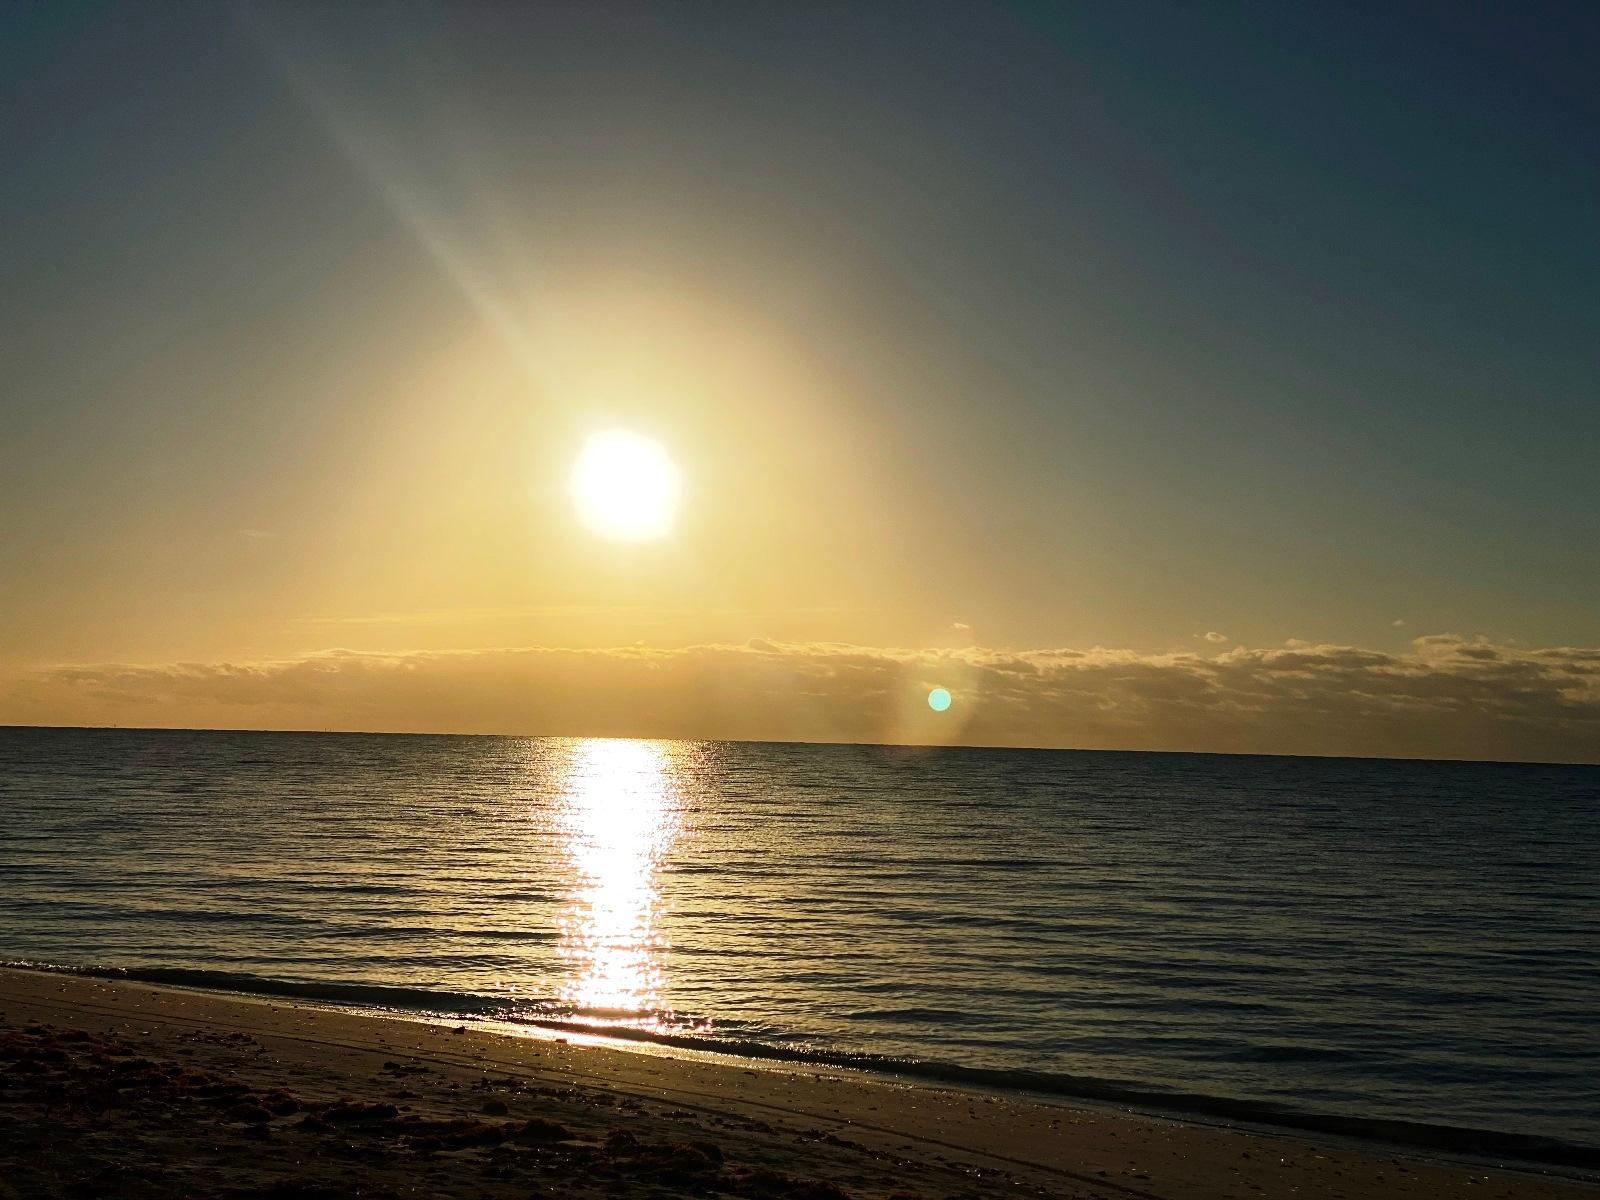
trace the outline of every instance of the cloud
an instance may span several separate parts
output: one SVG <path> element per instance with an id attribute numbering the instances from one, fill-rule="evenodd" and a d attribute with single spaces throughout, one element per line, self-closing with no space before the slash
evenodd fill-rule
<path id="1" fill-rule="evenodd" d="M 336 650 L 273 662 L 70 666 L 32 672 L 0 686 L 0 722 L 173 725 L 710 738 L 925 742 L 1283 753 L 1595 761 L 1600 758 L 1600 648 L 1522 648 L 1445 634 L 1416 638 L 1404 654 L 1296 641 L 1286 647 L 1152 655 L 1103 648 L 1008 651 L 980 648 L 894 649 L 821 642 L 582 650 L 541 647 L 445 652 L 377 653 Z M 924 701 L 933 686 L 949 687 L 957 700 L 948 714 L 932 714 Z"/>
<path id="2" fill-rule="evenodd" d="M 1210 643 L 1218 644 L 1228 642 L 1230 640 L 1225 634 L 1214 631 L 1210 631 L 1197 636 Z"/>
<path id="3" fill-rule="evenodd" d="M 1404 618 L 1396 618 L 1390 624 L 1395 628 L 1402 628 L 1408 624 Z"/>
<path id="4" fill-rule="evenodd" d="M 950 627 L 953 631 L 962 632 L 970 632 L 972 628 L 970 624 L 959 621 L 953 621 Z"/>

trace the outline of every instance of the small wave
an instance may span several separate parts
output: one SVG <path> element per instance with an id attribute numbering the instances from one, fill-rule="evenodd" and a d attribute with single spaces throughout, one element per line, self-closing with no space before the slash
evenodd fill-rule
<path id="1" fill-rule="evenodd" d="M 1232 1061 L 1243 1062 L 1283 1063 L 1304 1062 L 1337 1062 L 1354 1060 L 1363 1056 L 1350 1051 L 1338 1048 L 1307 1045 L 1262 1044 L 1242 1047 L 1227 1055 Z"/>
<path id="2" fill-rule="evenodd" d="M 201 969 L 156 967 L 66 966 L 28 962 L 4 962 L 0 966 L 17 967 L 93 977 L 231 992 L 276 996 L 376 1008 L 398 1009 L 423 1013 L 453 1013 L 486 1016 L 507 1016 L 514 1006 L 505 999 L 449 990 L 401 986 L 284 979 L 256 975 L 251 973 Z"/>
<path id="3" fill-rule="evenodd" d="M 965 1024 L 982 1021 L 981 1015 L 959 1010 L 924 1007 L 908 1007 L 902 1008 L 859 1011 L 848 1014 L 849 1020 L 900 1022 L 938 1022 L 946 1024 Z"/>
<path id="4" fill-rule="evenodd" d="M 414 885 L 371 882 L 348 882 L 334 883 L 312 882 L 299 885 L 301 889 L 310 892 L 326 892 L 340 894 L 371 895 L 419 895 L 420 889 Z"/>
<path id="5" fill-rule="evenodd" d="M 247 911 L 221 908 L 139 907 L 90 901 L 63 901 L 50 898 L 33 903 L 29 906 L 62 911 L 71 910 L 75 915 L 105 921 L 134 921 L 168 925 L 235 925 L 261 927 L 302 928 L 323 925 L 321 918 L 258 910 Z"/>

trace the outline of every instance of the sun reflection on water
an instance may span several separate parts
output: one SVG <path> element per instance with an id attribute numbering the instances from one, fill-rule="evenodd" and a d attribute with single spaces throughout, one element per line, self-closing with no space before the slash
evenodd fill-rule
<path id="1" fill-rule="evenodd" d="M 652 1028 L 662 1024 L 663 994 L 662 954 L 666 947 L 657 872 L 678 831 L 679 820 L 667 747 L 659 743 L 595 739 L 575 743 L 567 770 L 558 819 L 576 886 L 561 910 L 558 952 L 567 971 L 560 988 L 561 1000 L 583 1018 Z"/>

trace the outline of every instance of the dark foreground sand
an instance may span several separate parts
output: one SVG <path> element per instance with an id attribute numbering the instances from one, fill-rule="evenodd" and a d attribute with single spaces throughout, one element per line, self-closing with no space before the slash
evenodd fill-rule
<path id="1" fill-rule="evenodd" d="M 1029 1196 L 1129 1198 L 1224 1197 L 1569 1197 L 1596 1200 L 1600 1190 L 1536 1175 L 1439 1164 L 1409 1156 L 1047 1103 L 885 1082 L 836 1071 L 758 1069 L 334 1012 L 276 1002 L 24 971 L 0 970 L 0 1197 L 613 1197 L 928 1198 Z"/>

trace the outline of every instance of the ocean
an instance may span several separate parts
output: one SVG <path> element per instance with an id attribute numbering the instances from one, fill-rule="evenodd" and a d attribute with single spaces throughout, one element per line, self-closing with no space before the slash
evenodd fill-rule
<path id="1" fill-rule="evenodd" d="M 1340 1133 L 1580 1167 L 1600 1166 L 1600 767 L 1137 753 L 427 736 L 0 728 L 0 960 L 411 1013 L 479 1018 Z"/>

